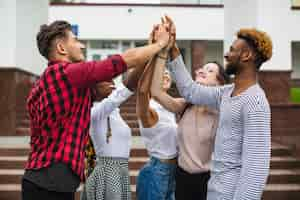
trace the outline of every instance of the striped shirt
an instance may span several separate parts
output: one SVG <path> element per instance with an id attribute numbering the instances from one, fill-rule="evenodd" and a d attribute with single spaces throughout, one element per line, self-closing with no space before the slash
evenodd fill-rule
<path id="1" fill-rule="evenodd" d="M 211 178 L 208 184 L 208 200 L 260 200 L 267 178 L 269 170 L 271 142 L 270 129 L 270 108 L 264 92 L 258 84 L 253 85 L 239 95 L 231 97 L 234 88 L 234 84 L 221 87 L 207 87 L 194 83 L 186 70 L 181 56 L 168 64 L 172 76 L 175 80 L 180 94 L 190 103 L 198 105 L 205 105 L 219 110 L 220 115 L 212 160 Z"/>

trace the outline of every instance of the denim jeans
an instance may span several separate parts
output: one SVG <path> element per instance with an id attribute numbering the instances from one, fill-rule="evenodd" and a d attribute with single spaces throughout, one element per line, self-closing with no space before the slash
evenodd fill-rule
<path id="1" fill-rule="evenodd" d="M 175 179 L 176 165 L 174 164 L 162 163 L 158 158 L 151 157 L 150 161 L 141 169 L 139 174 L 137 178 L 137 199 L 140 200 L 175 200 Z"/>

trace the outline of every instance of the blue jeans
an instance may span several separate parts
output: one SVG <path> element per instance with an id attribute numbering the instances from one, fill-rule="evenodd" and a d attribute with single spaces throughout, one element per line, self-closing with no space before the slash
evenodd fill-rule
<path id="1" fill-rule="evenodd" d="M 137 199 L 140 200 L 175 200 L 175 179 L 176 165 L 174 164 L 162 163 L 158 158 L 151 157 L 150 161 L 141 169 L 137 178 Z"/>

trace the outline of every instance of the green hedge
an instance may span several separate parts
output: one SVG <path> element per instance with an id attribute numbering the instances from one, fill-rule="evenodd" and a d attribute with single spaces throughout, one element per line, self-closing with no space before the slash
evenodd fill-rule
<path id="1" fill-rule="evenodd" d="M 290 91 L 291 96 L 290 97 L 291 102 L 298 103 L 300 103 L 300 88 L 291 88 Z"/>

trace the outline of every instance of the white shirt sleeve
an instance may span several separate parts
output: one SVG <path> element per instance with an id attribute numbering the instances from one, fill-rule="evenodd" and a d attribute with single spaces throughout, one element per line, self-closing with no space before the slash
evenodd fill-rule
<path id="1" fill-rule="evenodd" d="M 91 112 L 91 119 L 92 121 L 97 120 L 99 120 L 108 116 L 112 111 L 120 106 L 120 104 L 127 100 L 133 93 L 132 91 L 131 91 L 122 84 L 119 86 L 114 90 L 112 92 L 109 96 L 101 101 L 102 102 L 97 103 L 92 107 Z"/>

